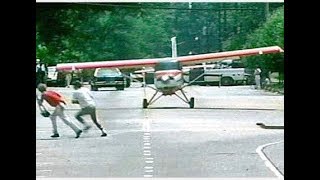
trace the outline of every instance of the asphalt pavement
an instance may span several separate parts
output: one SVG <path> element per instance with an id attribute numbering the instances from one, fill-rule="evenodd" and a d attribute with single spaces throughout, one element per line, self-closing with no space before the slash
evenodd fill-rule
<path id="1" fill-rule="evenodd" d="M 110 87 L 93 93 L 97 103 L 97 113 L 102 125 L 107 128 L 108 137 L 100 137 L 100 131 L 94 127 L 87 132 L 82 134 L 80 138 L 75 139 L 73 131 L 58 120 L 59 138 L 51 138 L 51 124 L 49 119 L 41 116 L 37 107 L 36 114 L 36 170 L 37 178 L 72 178 L 76 177 L 95 178 L 108 178 L 112 177 L 123 178 L 149 178 L 191 177 L 196 178 L 241 178 L 245 177 L 256 178 L 281 178 L 284 174 L 284 128 L 263 128 L 256 123 L 262 123 L 266 126 L 274 126 L 279 127 L 284 125 L 284 96 L 278 94 L 255 89 L 250 86 L 213 87 L 209 86 L 192 86 L 186 88 L 188 97 L 195 97 L 195 108 L 190 109 L 188 105 L 175 97 L 171 96 L 163 97 L 146 109 L 142 109 L 142 100 L 145 95 L 149 99 L 152 95 L 152 90 L 147 90 L 146 95 L 140 85 L 133 86 L 122 91 L 116 91 Z M 68 104 L 66 112 L 74 123 L 82 127 L 73 117 L 80 106 L 71 103 L 72 88 L 66 88 L 48 87 L 62 93 L 65 97 Z M 89 118 L 85 119 L 91 123 Z M 49 108 L 50 112 L 54 108 Z"/>

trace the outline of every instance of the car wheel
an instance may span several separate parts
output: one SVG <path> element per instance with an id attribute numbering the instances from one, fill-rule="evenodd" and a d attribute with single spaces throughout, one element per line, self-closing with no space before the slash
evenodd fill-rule
<path id="1" fill-rule="evenodd" d="M 123 86 L 117 86 L 116 89 L 119 90 L 124 90 L 125 86 L 126 85 L 121 85 Z"/>
<path id="2" fill-rule="evenodd" d="M 125 80 L 126 84 L 125 87 L 127 88 L 131 86 L 131 80 L 127 78 L 126 77 L 126 82 Z"/>
<path id="3" fill-rule="evenodd" d="M 221 84 L 224 86 L 229 86 L 234 84 L 234 80 L 230 77 L 223 77 L 221 80 Z"/>
<path id="4" fill-rule="evenodd" d="M 97 91 L 99 89 L 95 86 L 91 85 L 91 91 Z"/>

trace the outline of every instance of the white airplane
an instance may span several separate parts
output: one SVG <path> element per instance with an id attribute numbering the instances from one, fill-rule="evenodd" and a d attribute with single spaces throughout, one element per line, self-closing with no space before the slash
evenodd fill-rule
<path id="1" fill-rule="evenodd" d="M 89 62 L 73 63 L 67 63 L 57 64 L 57 71 L 66 71 L 74 69 L 84 69 L 107 68 L 117 68 L 121 69 L 130 68 L 138 68 L 153 67 L 154 71 L 154 82 L 155 88 L 151 86 L 147 86 L 155 90 L 155 92 L 149 101 L 145 97 L 143 100 L 143 108 L 146 108 L 160 98 L 160 97 L 170 95 L 174 95 L 176 96 L 188 104 L 190 108 L 194 108 L 194 98 L 192 97 L 189 99 L 185 94 L 183 88 L 193 83 L 197 78 L 185 85 L 183 77 L 183 66 L 197 64 L 207 62 L 214 62 L 223 60 L 228 59 L 239 59 L 242 57 L 275 53 L 279 53 L 284 52 L 279 46 L 268 46 L 270 47 L 265 47 L 249 49 L 239 50 L 205 54 L 193 55 L 184 56 L 176 57 L 176 52 L 174 52 L 174 47 L 173 50 L 172 57 L 164 58 L 142 59 L 123 60 L 109 61 Z M 150 69 L 146 70 L 142 70 L 139 72 L 150 72 Z M 182 96 L 177 94 L 177 92 L 181 92 Z M 162 93 L 157 97 L 155 96 L 159 93 Z"/>

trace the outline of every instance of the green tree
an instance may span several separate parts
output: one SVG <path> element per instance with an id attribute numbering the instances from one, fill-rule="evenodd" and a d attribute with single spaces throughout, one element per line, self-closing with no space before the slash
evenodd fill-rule
<path id="1" fill-rule="evenodd" d="M 48 52 L 48 48 L 46 47 L 44 42 L 42 42 L 40 35 L 38 31 L 36 31 L 36 57 L 37 59 L 41 59 L 42 60 L 46 58 Z"/>
<path id="2" fill-rule="evenodd" d="M 37 55 L 48 62 L 54 63 L 111 60 L 143 58 L 160 57 L 166 57 L 171 56 L 171 45 L 170 38 L 176 35 L 178 46 L 178 56 L 187 55 L 191 52 L 195 54 L 215 52 L 222 50 L 231 50 L 243 48 L 243 45 L 249 38 L 254 39 L 251 33 L 257 28 L 265 23 L 265 3 L 157 3 L 100 3 L 76 4 L 62 3 L 64 4 L 37 3 L 36 23 Z M 275 6 L 270 2 L 270 13 L 280 4 Z"/>
<path id="3" fill-rule="evenodd" d="M 244 46 L 244 48 L 252 48 L 257 47 L 272 46 L 277 45 L 284 49 L 284 9 L 285 8 L 281 7 L 274 12 L 260 28 L 256 29 L 253 33 L 248 36 L 248 40 Z M 246 58 L 247 59 L 247 63 L 249 67 L 253 67 L 256 65 L 260 65 L 264 69 L 271 71 L 284 72 L 284 53 L 274 54 L 259 56 L 254 56 Z"/>

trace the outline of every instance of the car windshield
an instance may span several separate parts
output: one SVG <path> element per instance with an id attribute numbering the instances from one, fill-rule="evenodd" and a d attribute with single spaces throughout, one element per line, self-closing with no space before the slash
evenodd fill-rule
<path id="1" fill-rule="evenodd" d="M 117 69 L 113 69 L 107 68 L 109 69 L 99 69 L 97 72 L 96 76 L 100 77 L 103 76 L 112 76 L 119 75 L 120 73 Z"/>

